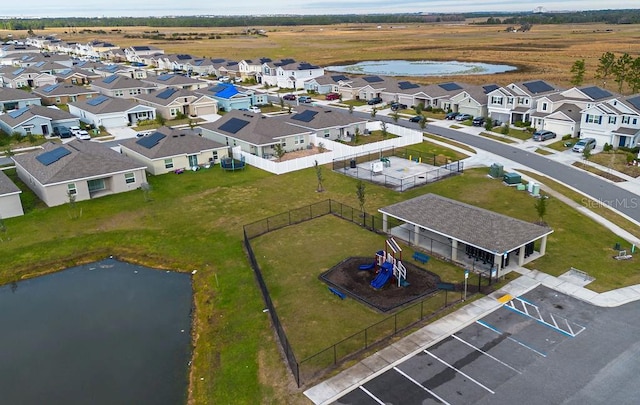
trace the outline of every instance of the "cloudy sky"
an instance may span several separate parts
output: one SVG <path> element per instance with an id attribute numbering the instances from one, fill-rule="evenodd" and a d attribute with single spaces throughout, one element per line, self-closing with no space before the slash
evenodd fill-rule
<path id="1" fill-rule="evenodd" d="M 614 8 L 640 8 L 640 2 L 636 0 L 618 0 L 610 2 L 587 0 L 544 0 L 536 1 L 514 0 L 404 0 L 400 2 L 385 0 L 305 0 L 298 2 L 290 0 L 244 0 L 236 2 L 219 2 L 195 0 L 53 0 L 24 0 L 20 1 L 3 1 L 0 7 L 0 16 L 27 16 L 50 17 L 73 16 L 81 17 L 110 16 L 152 16 L 175 15 L 258 15 L 281 14 L 320 14 L 430 12 L 508 11 L 530 11 L 540 5 L 550 11 Z"/>

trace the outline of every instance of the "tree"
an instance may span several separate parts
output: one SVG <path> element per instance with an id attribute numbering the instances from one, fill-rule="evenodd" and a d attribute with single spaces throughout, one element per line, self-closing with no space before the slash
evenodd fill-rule
<path id="1" fill-rule="evenodd" d="M 349 113 L 349 114 L 353 114 L 354 108 L 354 106 L 353 105 L 349 105 L 348 109 Z"/>
<path id="2" fill-rule="evenodd" d="M 615 55 L 610 52 L 605 52 L 599 59 L 599 64 L 596 70 L 596 78 L 603 80 L 603 87 L 606 87 L 606 81 L 609 76 L 613 73 L 613 67 L 615 63 Z"/>
<path id="3" fill-rule="evenodd" d="M 317 160 L 315 160 L 315 169 L 317 180 L 317 192 L 322 192 L 324 191 L 323 184 L 323 179 L 322 168 L 319 164 Z"/>
<path id="4" fill-rule="evenodd" d="M 548 201 L 548 196 L 540 195 L 540 198 L 536 199 L 534 206 L 538 215 L 539 220 L 540 224 L 545 225 L 544 218 L 546 214 Z"/>
<path id="5" fill-rule="evenodd" d="M 583 84 L 585 72 L 586 71 L 585 64 L 585 59 L 580 59 L 575 61 L 571 68 L 572 77 L 571 82 L 574 86 L 580 86 Z"/>
<path id="6" fill-rule="evenodd" d="M 422 116 L 421 117 L 419 122 L 419 126 L 423 131 L 426 127 L 426 117 Z"/>
<path id="7" fill-rule="evenodd" d="M 279 162 L 285 154 L 286 153 L 283 147 L 282 148 L 282 144 L 279 143 L 274 146 L 274 151 Z"/>
<path id="8" fill-rule="evenodd" d="M 164 126 L 166 122 L 166 120 L 161 114 L 157 114 L 155 118 L 155 120 L 160 126 Z"/>
<path id="9" fill-rule="evenodd" d="M 632 94 L 636 94 L 640 89 L 640 57 L 638 57 L 633 60 L 630 67 L 630 71 L 627 77 L 627 84 L 628 84 Z"/>
<path id="10" fill-rule="evenodd" d="M 375 118 L 377 112 L 377 108 L 374 106 L 372 109 L 371 113 L 371 117 L 374 118 Z"/>
<path id="11" fill-rule="evenodd" d="M 388 135 L 387 126 L 386 122 L 382 121 L 381 124 L 382 139 L 386 139 Z"/>
<path id="12" fill-rule="evenodd" d="M 584 160 L 589 160 L 591 153 L 592 148 L 590 144 L 586 144 L 584 148 L 582 154 Z"/>
<path id="13" fill-rule="evenodd" d="M 414 107 L 414 108 L 416 115 L 421 115 L 423 110 L 424 110 L 424 104 L 425 103 L 421 102 Z"/>
<path id="14" fill-rule="evenodd" d="M 359 127 L 356 127 L 354 132 L 353 141 L 356 145 L 359 141 L 360 131 Z"/>
<path id="15" fill-rule="evenodd" d="M 633 58 L 627 53 L 623 53 L 616 61 L 613 67 L 613 72 L 614 80 L 618 85 L 618 92 L 621 93 L 622 91 L 623 85 L 627 82 L 627 78 L 629 75 L 633 61 Z"/>
<path id="16" fill-rule="evenodd" d="M 279 102 L 281 110 L 282 109 L 284 109 L 285 103 L 284 99 L 281 97 L 279 97 Z"/>
<path id="17" fill-rule="evenodd" d="M 393 113 L 391 115 L 392 120 L 396 123 L 398 122 L 399 118 L 399 114 L 397 110 L 395 111 L 393 111 Z"/>
<path id="18" fill-rule="evenodd" d="M 364 215 L 364 208 L 366 200 L 366 191 L 364 182 L 362 180 L 358 180 L 358 181 L 356 185 L 356 194 L 359 203 L 360 209 L 363 213 Z"/>

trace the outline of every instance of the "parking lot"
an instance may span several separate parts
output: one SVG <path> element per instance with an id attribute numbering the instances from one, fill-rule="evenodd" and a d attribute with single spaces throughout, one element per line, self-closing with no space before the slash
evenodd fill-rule
<path id="1" fill-rule="evenodd" d="M 635 337 L 638 333 L 639 303 L 634 303 L 611 309 L 599 308 L 543 287 L 538 287 L 521 297 L 506 297 L 502 307 L 379 375 L 337 400 L 334 404 L 496 404 L 601 403 L 606 402 L 637 403 L 635 391 L 639 366 L 630 362 L 626 357 L 640 354 L 640 345 Z"/>

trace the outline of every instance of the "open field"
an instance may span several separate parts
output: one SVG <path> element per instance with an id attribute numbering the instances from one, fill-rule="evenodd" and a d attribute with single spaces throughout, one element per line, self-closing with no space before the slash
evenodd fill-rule
<path id="1" fill-rule="evenodd" d="M 106 40 L 123 47 L 148 44 L 162 48 L 168 53 L 188 53 L 193 55 L 233 59 L 254 59 L 259 57 L 290 58 L 325 66 L 365 60 L 389 59 L 473 61 L 516 65 L 521 69 L 517 72 L 492 75 L 423 78 L 413 80 L 425 83 L 459 80 L 477 84 L 494 82 L 505 84 L 515 81 L 542 79 L 561 86 L 570 86 L 570 67 L 575 60 L 584 58 L 586 63 L 585 83 L 603 84 L 595 81 L 595 71 L 600 56 L 607 51 L 618 53 L 628 52 L 632 57 L 638 56 L 638 50 L 632 46 L 640 40 L 640 25 L 579 24 L 571 25 L 536 25 L 530 32 L 506 33 L 504 25 L 481 26 L 477 25 L 439 23 L 435 24 L 409 24 L 395 27 L 360 24 L 346 24 L 326 26 L 284 27 L 266 27 L 266 36 L 240 35 L 246 27 L 230 28 L 157 28 L 143 27 L 99 28 L 75 34 L 66 33 L 64 28 L 36 32 L 36 34 L 59 34 L 60 38 L 70 41 Z M 200 39 L 192 41 L 152 40 L 124 37 L 148 34 L 152 31 L 163 33 L 168 37 L 176 33 L 198 32 L 218 35 L 219 39 Z M 0 31 L 0 35 L 27 36 L 25 31 Z"/>

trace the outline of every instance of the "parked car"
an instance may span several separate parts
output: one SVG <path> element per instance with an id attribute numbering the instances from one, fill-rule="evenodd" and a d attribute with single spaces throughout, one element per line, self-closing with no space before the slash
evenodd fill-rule
<path id="1" fill-rule="evenodd" d="M 400 103 L 396 102 L 392 102 L 390 106 L 392 111 L 396 111 L 400 110 L 407 109 L 407 105 L 405 104 Z"/>
<path id="2" fill-rule="evenodd" d="M 61 138 L 71 138 L 73 135 L 70 130 L 70 129 L 65 126 L 61 126 L 59 127 L 55 127 L 54 130 L 54 134 L 55 134 Z"/>
<path id="3" fill-rule="evenodd" d="M 75 134 L 76 138 L 77 138 L 81 140 L 91 140 L 91 137 L 89 133 L 85 130 L 80 130 Z"/>
<path id="4" fill-rule="evenodd" d="M 410 118 L 409 121 L 412 122 L 420 122 L 423 118 L 423 116 L 421 115 L 417 115 L 415 116 Z"/>
<path id="5" fill-rule="evenodd" d="M 81 131 L 81 128 L 78 126 L 72 126 L 68 128 L 73 136 L 74 134 L 74 136 Z"/>
<path id="6" fill-rule="evenodd" d="M 325 97 L 325 99 L 330 101 L 333 100 L 339 100 L 340 98 L 340 94 L 336 93 L 328 93 Z"/>
<path id="7" fill-rule="evenodd" d="M 573 146 L 572 151 L 580 153 L 584 152 L 584 148 L 589 147 L 591 151 L 595 148 L 596 144 L 596 140 L 593 138 L 584 138 L 582 139 L 581 139 Z"/>
<path id="8" fill-rule="evenodd" d="M 546 130 L 539 130 L 534 133 L 532 137 L 534 141 L 543 141 L 556 138 L 556 133 Z"/>
<path id="9" fill-rule="evenodd" d="M 376 97 L 369 99 L 367 102 L 368 105 L 374 105 L 382 103 L 383 101 L 381 97 Z"/>
<path id="10" fill-rule="evenodd" d="M 483 126 L 485 123 L 485 118 L 483 117 L 475 117 L 472 122 L 472 125 L 475 126 Z"/>
<path id="11" fill-rule="evenodd" d="M 461 113 L 455 112 L 450 112 L 446 114 L 445 117 L 446 120 L 453 120 Z"/>
<path id="12" fill-rule="evenodd" d="M 284 99 L 282 100 L 292 101 L 296 100 L 296 96 L 293 94 L 285 94 L 282 98 Z"/>
<path id="13" fill-rule="evenodd" d="M 251 112 L 256 113 L 261 113 L 261 109 L 259 107 L 255 106 L 250 106 L 248 110 Z"/>
<path id="14" fill-rule="evenodd" d="M 219 76 L 217 80 L 222 83 L 229 83 L 231 80 L 229 76 L 221 76 L 220 78 Z"/>
<path id="15" fill-rule="evenodd" d="M 313 101 L 311 97 L 307 96 L 302 96 L 298 97 L 298 102 L 301 103 L 311 103 Z"/>
<path id="16" fill-rule="evenodd" d="M 464 121 L 472 119 L 472 116 L 469 114 L 458 114 L 455 118 L 456 121 Z"/>

